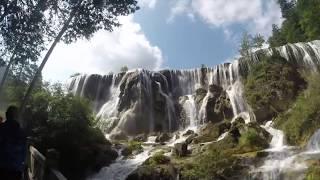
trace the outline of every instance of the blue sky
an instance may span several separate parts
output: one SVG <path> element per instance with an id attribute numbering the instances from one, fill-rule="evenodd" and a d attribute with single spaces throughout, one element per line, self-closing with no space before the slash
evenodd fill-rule
<path id="1" fill-rule="evenodd" d="M 112 32 L 100 31 L 90 40 L 81 40 L 70 45 L 60 44 L 54 51 L 44 71 L 44 79 L 52 81 L 65 81 L 72 73 L 90 73 L 107 74 L 110 72 L 118 72 L 122 66 L 127 65 L 130 69 L 139 68 L 144 68 L 152 70 L 157 70 L 166 68 L 179 69 L 187 69 L 199 67 L 203 64 L 211 66 L 233 59 L 238 53 L 238 48 L 242 33 L 246 31 L 252 34 L 261 34 L 266 37 L 270 36 L 272 24 L 276 24 L 281 25 L 282 20 L 279 7 L 275 0 L 139 0 L 141 9 L 134 14 L 127 17 L 121 17 L 120 21 L 123 25 Z"/>

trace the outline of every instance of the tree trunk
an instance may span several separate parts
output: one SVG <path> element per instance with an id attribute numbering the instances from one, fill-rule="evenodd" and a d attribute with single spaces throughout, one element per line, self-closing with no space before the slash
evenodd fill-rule
<path id="1" fill-rule="evenodd" d="M 53 51 L 57 44 L 61 39 L 64 34 L 68 28 L 70 23 L 75 15 L 75 10 L 73 10 L 57 36 L 46 54 L 41 63 L 36 73 L 29 86 L 21 104 L 20 111 L 20 118 L 23 113 L 25 109 L 26 104 L 31 95 L 32 91 L 34 88 L 39 77 L 40 76 L 43 69 Z M 26 122 L 23 122 L 22 120 L 22 126 L 26 127 Z M 21 120 L 21 118 L 19 119 Z"/>
<path id="2" fill-rule="evenodd" d="M 13 53 L 10 59 L 8 64 L 7 65 L 4 73 L 0 83 L 0 94 L 1 94 L 4 84 L 8 76 L 10 68 L 14 61 L 14 59 L 15 53 Z"/>

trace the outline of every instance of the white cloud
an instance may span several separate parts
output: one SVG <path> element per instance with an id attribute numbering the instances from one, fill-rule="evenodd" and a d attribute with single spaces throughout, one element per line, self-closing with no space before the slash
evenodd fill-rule
<path id="1" fill-rule="evenodd" d="M 189 16 L 192 14 L 199 17 L 206 23 L 214 27 L 220 27 L 226 29 L 231 25 L 238 24 L 248 24 L 248 30 L 252 33 L 260 33 L 266 36 L 269 36 L 271 32 L 272 24 L 280 25 L 282 21 L 281 13 L 279 6 L 275 0 L 176 0 L 174 5 L 171 9 L 171 12 L 168 19 L 173 20 L 177 16 L 183 14 Z"/>
<path id="2" fill-rule="evenodd" d="M 141 8 L 147 7 L 151 9 L 153 9 L 155 6 L 157 2 L 157 0 L 140 0 L 138 1 L 139 5 L 139 6 L 143 7 Z"/>
<path id="3" fill-rule="evenodd" d="M 174 3 L 172 3 L 172 7 L 173 6 L 170 11 L 170 14 L 167 20 L 168 23 L 170 23 L 174 21 L 175 17 L 179 15 L 186 14 L 190 17 L 192 17 L 194 20 L 194 16 L 189 6 L 190 4 L 190 0 L 178 0 Z"/>
<path id="4" fill-rule="evenodd" d="M 125 65 L 129 67 L 129 69 L 138 68 L 144 68 L 154 70 L 161 68 L 163 61 L 162 51 L 156 46 L 152 45 L 143 33 L 139 24 L 133 21 L 133 16 L 120 18 L 123 25 L 112 32 L 102 31 L 97 32 L 90 41 L 85 40 L 81 40 L 75 43 L 68 45 L 64 44 L 60 44 L 57 46 L 44 69 L 44 78 L 47 80 L 58 80 L 62 81 L 68 78 L 71 74 L 79 72 L 82 73 L 93 73 L 106 74 L 110 72 L 110 71 L 115 72 L 119 71 L 121 67 Z"/>

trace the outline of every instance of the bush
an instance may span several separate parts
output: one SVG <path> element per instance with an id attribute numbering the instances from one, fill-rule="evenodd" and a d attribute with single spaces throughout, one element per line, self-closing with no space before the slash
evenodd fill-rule
<path id="1" fill-rule="evenodd" d="M 210 150 L 207 152 L 202 154 L 195 158 L 193 163 L 188 163 L 183 166 L 181 174 L 182 174 L 182 179 L 215 179 L 215 177 L 219 177 L 221 174 L 219 173 L 223 173 L 222 170 L 226 169 L 232 165 L 235 159 L 233 157 L 223 153 L 223 151 L 214 150 Z"/>
<path id="2" fill-rule="evenodd" d="M 36 146 L 44 155 L 47 149 L 53 148 L 60 152 L 59 167 L 63 174 L 69 179 L 84 179 L 87 173 L 98 169 L 110 163 L 116 158 L 117 154 L 112 151 L 110 142 L 108 142 L 101 131 L 95 127 L 95 122 L 89 101 L 69 94 L 64 94 L 60 86 L 55 86 L 51 91 L 44 89 L 34 93 L 27 107 L 27 112 L 24 116 L 25 120 L 32 122 L 30 126 L 33 129 L 32 134 Z"/>
<path id="3" fill-rule="evenodd" d="M 283 130 L 285 133 L 289 144 L 296 145 L 305 144 L 316 130 L 320 127 L 320 108 L 319 110 L 320 104 L 320 77 L 318 73 L 309 75 L 307 79 L 308 84 L 308 88 L 302 93 L 298 97 L 295 104 L 289 112 L 283 113 L 276 119 L 276 126 Z"/>
<path id="4" fill-rule="evenodd" d="M 151 157 L 147 160 L 145 164 L 148 165 L 154 166 L 164 164 L 166 164 L 170 162 L 170 158 L 164 155 L 163 152 L 158 152 L 156 153 Z"/>
<path id="5" fill-rule="evenodd" d="M 298 71 L 297 68 L 290 64 L 283 58 L 278 55 L 275 55 L 271 57 L 266 57 L 260 62 L 252 66 L 252 68 L 247 77 L 245 83 L 245 95 L 248 102 L 253 109 L 257 117 L 257 120 L 260 121 L 270 120 L 278 114 L 288 109 L 294 100 L 300 90 L 305 87 L 305 82 Z"/>
<path id="6" fill-rule="evenodd" d="M 319 165 L 317 166 L 310 167 L 306 174 L 306 180 L 316 180 L 320 179 L 320 169 Z"/>
<path id="7" fill-rule="evenodd" d="M 249 128 L 246 132 L 242 134 L 239 140 L 239 147 L 244 150 L 251 151 L 255 151 L 267 148 L 268 147 L 268 143 L 265 139 L 261 138 L 256 130 L 252 128 Z"/>
<path id="8" fill-rule="evenodd" d="M 131 152 L 136 151 L 143 151 L 142 143 L 138 141 L 129 141 L 128 146 L 128 148 Z"/>

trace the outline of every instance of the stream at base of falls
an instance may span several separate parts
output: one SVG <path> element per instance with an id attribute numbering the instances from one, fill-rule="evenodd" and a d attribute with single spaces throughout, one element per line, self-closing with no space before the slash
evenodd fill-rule
<path id="1" fill-rule="evenodd" d="M 287 146 L 285 142 L 285 136 L 283 131 L 272 128 L 272 123 L 273 122 L 269 121 L 262 127 L 268 131 L 272 135 L 272 139 L 270 144 L 270 148 L 265 150 L 268 154 L 261 166 L 253 168 L 250 173 L 250 177 L 247 179 L 254 180 L 303 180 L 305 177 L 305 173 L 308 168 L 307 160 L 316 160 L 320 159 L 320 130 L 317 131 L 311 138 L 306 148 L 304 149 L 300 149 L 297 147 Z"/>
<path id="2" fill-rule="evenodd" d="M 258 167 L 254 167 L 250 170 L 249 177 L 243 179 L 254 180 L 303 180 L 305 177 L 305 173 L 308 168 L 307 160 L 316 160 L 320 159 L 320 130 L 317 131 L 310 139 L 305 149 L 300 149 L 296 147 L 286 145 L 284 132 L 273 128 L 271 120 L 262 127 L 268 131 L 272 135 L 272 139 L 270 143 L 270 148 L 263 150 L 269 154 Z M 144 150 L 142 153 L 138 154 L 131 159 L 126 159 L 121 155 L 114 163 L 107 167 L 102 168 L 99 173 L 87 178 L 87 180 L 124 180 L 144 162 L 155 153 L 155 136 L 150 136 L 143 146 Z M 183 142 L 186 138 L 182 136 L 180 138 L 171 140 L 165 145 L 172 148 L 175 143 Z M 216 141 L 209 142 L 204 144 L 214 143 L 221 140 L 229 134 L 226 132 L 219 137 Z M 170 156 L 170 152 L 164 154 Z M 180 132 L 181 134 L 187 130 Z"/>

